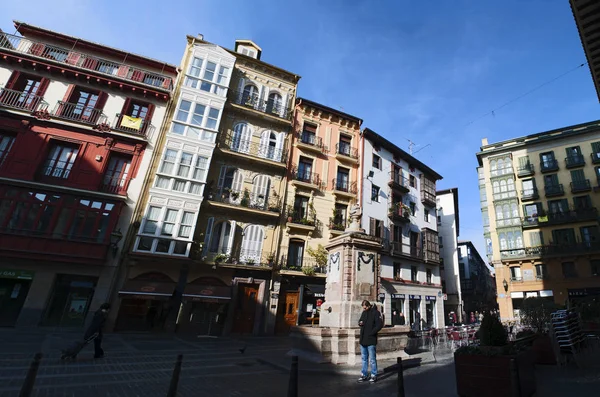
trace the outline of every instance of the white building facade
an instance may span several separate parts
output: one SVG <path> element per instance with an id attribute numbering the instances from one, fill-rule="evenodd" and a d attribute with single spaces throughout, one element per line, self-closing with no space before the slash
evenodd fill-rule
<path id="1" fill-rule="evenodd" d="M 383 239 L 383 247 L 381 256 L 379 297 L 383 302 L 386 325 L 393 325 L 392 314 L 394 309 L 405 314 L 406 324 L 420 329 L 427 327 L 439 328 L 444 326 L 443 296 L 440 275 L 440 262 L 436 214 L 436 181 L 442 178 L 439 174 L 373 131 L 367 128 L 362 132 L 361 141 L 361 205 L 363 209 L 362 226 L 370 235 Z"/>

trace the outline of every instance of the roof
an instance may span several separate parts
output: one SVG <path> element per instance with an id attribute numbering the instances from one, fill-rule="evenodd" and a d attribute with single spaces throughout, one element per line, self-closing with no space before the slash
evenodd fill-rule
<path id="1" fill-rule="evenodd" d="M 363 134 L 368 139 L 379 145 L 384 147 L 393 154 L 407 161 L 411 166 L 414 165 L 425 173 L 435 178 L 435 180 L 440 180 L 444 178 L 435 171 L 400 148 L 372 130 L 368 128 L 363 129 Z"/>
<path id="2" fill-rule="evenodd" d="M 459 213 L 458 194 L 458 189 L 459 188 L 456 187 L 437 191 L 436 193 L 439 197 L 439 195 L 448 194 L 453 194 L 454 198 L 454 210 L 456 226 L 456 236 L 458 237 L 460 233 Z"/>
<path id="3" fill-rule="evenodd" d="M 238 49 L 238 45 L 248 45 L 256 49 L 257 51 L 257 59 L 260 60 L 262 52 L 262 48 L 257 45 L 254 41 L 246 39 L 240 39 L 236 40 L 234 49 L 237 53 Z"/>
<path id="4" fill-rule="evenodd" d="M 597 95 L 600 101 L 600 47 L 597 42 L 600 38 L 600 2 L 592 0 L 571 0 L 569 1 L 579 34 L 580 39 L 582 44 L 595 87 Z"/>
<path id="5" fill-rule="evenodd" d="M 485 145 L 480 147 L 480 152 L 476 153 L 478 160 L 479 166 L 483 166 L 482 157 L 496 153 L 509 152 L 521 148 L 539 143 L 545 143 L 553 139 L 559 139 L 591 133 L 598 133 L 600 130 L 600 120 L 589 122 L 538 133 L 514 138 L 507 140 Z"/>
<path id="6" fill-rule="evenodd" d="M 33 25 L 17 20 L 13 20 L 16 29 L 23 37 L 29 33 L 36 33 L 42 35 L 54 37 L 60 40 L 70 42 L 74 45 L 78 45 L 82 47 L 89 47 L 90 49 L 102 52 L 108 52 L 113 55 L 117 54 L 122 56 L 131 63 L 140 63 L 154 68 L 161 69 L 165 72 L 176 74 L 178 66 L 158 60 L 112 47 L 73 36 L 54 31 Z"/>
<path id="7" fill-rule="evenodd" d="M 317 108 L 336 115 L 342 118 L 350 120 L 356 122 L 359 126 L 362 124 L 363 120 L 355 116 L 340 111 L 318 103 L 307 99 L 298 97 L 296 101 L 297 104 L 306 104 L 312 107 Z"/>

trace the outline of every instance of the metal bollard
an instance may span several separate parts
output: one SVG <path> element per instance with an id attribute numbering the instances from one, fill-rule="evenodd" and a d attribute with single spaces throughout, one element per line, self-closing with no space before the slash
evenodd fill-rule
<path id="1" fill-rule="evenodd" d="M 42 353 L 36 353 L 27 373 L 26 377 L 19 393 L 19 397 L 29 397 L 31 396 L 38 371 L 41 359 L 43 357 Z"/>
<path id="2" fill-rule="evenodd" d="M 397 371 L 398 375 L 397 384 L 398 389 L 397 394 L 398 397 L 405 397 L 404 382 L 403 375 L 403 371 L 402 358 L 398 356 L 397 361 Z"/>
<path id="3" fill-rule="evenodd" d="M 298 356 L 292 356 L 292 362 L 290 370 L 290 375 L 289 379 L 288 392 L 287 397 L 298 397 Z"/>
<path id="4" fill-rule="evenodd" d="M 183 356 L 184 355 L 180 354 L 177 357 L 177 359 L 172 376 L 168 392 L 167 397 L 176 397 L 179 379 L 181 370 Z"/>

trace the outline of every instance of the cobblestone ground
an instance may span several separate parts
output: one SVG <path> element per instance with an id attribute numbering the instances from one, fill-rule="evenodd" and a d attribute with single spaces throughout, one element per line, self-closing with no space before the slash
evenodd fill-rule
<path id="1" fill-rule="evenodd" d="M 185 339 L 166 336 L 139 334 L 110 334 L 105 336 L 106 358 L 99 360 L 93 360 L 93 346 L 88 346 L 73 363 L 59 361 L 60 349 L 70 344 L 80 334 L 51 332 L 0 330 L 0 397 L 18 396 L 34 352 L 42 352 L 44 356 L 36 381 L 34 395 L 39 397 L 68 396 L 81 397 L 166 396 L 177 354 L 183 354 L 184 358 L 177 396 L 246 397 L 287 397 L 290 359 L 286 354 L 290 349 L 288 338 L 191 338 Z M 397 396 L 396 376 L 383 375 L 377 384 L 356 384 L 358 368 L 309 363 L 300 361 L 299 396 L 334 394 L 352 397 Z M 453 361 L 448 352 L 437 355 L 437 363 L 433 362 L 431 355 L 423 355 L 423 365 L 405 371 L 406 396 L 455 396 L 456 392 Z M 599 372 L 548 367 L 538 370 L 538 396 L 592 396 L 599 388 Z M 380 362 L 380 371 L 391 363 Z M 246 346 L 244 355 L 238 350 Z"/>

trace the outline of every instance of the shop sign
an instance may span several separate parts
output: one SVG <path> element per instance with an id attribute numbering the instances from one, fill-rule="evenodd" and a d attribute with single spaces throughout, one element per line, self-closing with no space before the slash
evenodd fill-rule
<path id="1" fill-rule="evenodd" d="M 543 291 L 539 291 L 540 297 L 552 297 L 553 295 L 553 291 L 551 290 L 541 290 Z"/>
<path id="2" fill-rule="evenodd" d="M 325 294 L 323 293 L 314 293 L 314 297 L 324 298 L 325 296 Z"/>
<path id="3" fill-rule="evenodd" d="M 426 297 L 426 301 L 434 301 L 436 300 L 436 296 L 426 296 L 425 299 Z"/>
<path id="4" fill-rule="evenodd" d="M 527 292 L 526 294 L 526 298 L 533 298 L 538 297 L 538 293 L 537 291 L 535 292 Z"/>
<path id="5" fill-rule="evenodd" d="M 421 300 L 421 296 L 419 295 L 409 295 L 409 299 L 416 300 Z"/>
<path id="6" fill-rule="evenodd" d="M 0 278 L 17 279 L 28 280 L 32 280 L 33 278 L 33 272 L 17 270 L 0 269 Z"/>
<path id="7" fill-rule="evenodd" d="M 153 292 L 157 289 L 155 287 L 149 286 L 145 286 L 140 288 L 141 292 Z"/>
<path id="8" fill-rule="evenodd" d="M 511 298 L 524 298 L 524 293 L 522 292 L 511 292 Z"/>
<path id="9" fill-rule="evenodd" d="M 391 298 L 394 299 L 405 299 L 405 294 L 394 293 L 396 294 L 391 294 Z"/>
<path id="10" fill-rule="evenodd" d="M 213 295 L 213 291 L 209 289 L 204 289 L 200 291 L 200 295 L 206 295 L 208 296 Z"/>

